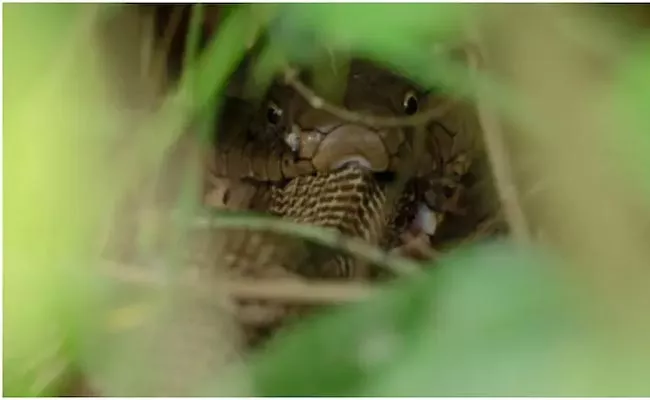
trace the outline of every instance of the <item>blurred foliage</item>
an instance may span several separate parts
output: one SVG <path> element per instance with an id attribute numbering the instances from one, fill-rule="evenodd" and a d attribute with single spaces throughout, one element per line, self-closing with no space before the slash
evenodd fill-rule
<path id="1" fill-rule="evenodd" d="M 580 336 L 580 313 L 568 299 L 567 287 L 562 287 L 557 263 L 536 252 L 523 253 L 507 243 L 497 243 L 452 255 L 422 277 L 395 283 L 391 288 L 367 303 L 341 310 L 319 320 L 305 322 L 299 332 L 279 337 L 271 344 L 266 354 L 255 365 L 255 379 L 262 396 L 479 396 L 486 393 L 497 396 L 564 393 L 566 388 L 554 386 L 566 371 L 554 369 L 553 360 L 562 353 L 568 340 Z"/>
<path id="2" fill-rule="evenodd" d="M 629 56 L 620 72 L 619 89 L 616 100 L 616 112 L 625 117 L 627 124 L 622 128 L 626 131 L 631 132 L 639 131 L 650 132 L 650 121 L 647 116 L 650 109 L 650 81 L 647 68 L 650 64 L 650 34 L 646 34 L 645 40 L 634 47 L 635 52 Z M 612 140 L 623 150 L 622 159 L 631 164 L 628 169 L 630 173 L 635 175 L 643 185 L 646 191 L 646 196 L 650 194 L 650 182 L 647 178 L 650 174 L 650 161 L 647 156 L 650 152 L 650 135 L 630 135 L 631 146 L 620 146 L 617 140 Z M 630 150 L 633 154 L 624 154 Z"/>
<path id="3" fill-rule="evenodd" d="M 95 6 L 13 5 L 4 6 L 5 33 L 4 108 L 4 217 L 4 383 L 5 395 L 32 395 L 52 393 L 59 379 L 67 371 L 66 335 L 70 325 L 61 324 L 67 312 L 81 316 L 79 298 L 87 279 L 80 280 L 97 248 L 96 238 L 105 215 L 102 211 L 108 191 L 94 180 L 92 171 L 106 137 L 101 125 L 106 122 L 107 110 L 102 108 L 103 88 L 98 80 L 96 60 L 91 52 L 80 58 L 78 31 L 89 25 L 96 10 Z"/>
<path id="4" fill-rule="evenodd" d="M 257 66 L 260 76 L 271 76 L 286 59 L 305 63 L 327 48 L 383 63 L 423 83 L 470 96 L 476 84 L 490 86 L 495 105 L 519 107 L 496 110 L 510 117 L 513 109 L 536 116 L 541 125 L 521 126 L 528 116 L 512 122 L 518 129 L 511 136 L 535 149 L 522 151 L 521 158 L 534 154 L 545 161 L 537 176 L 549 175 L 562 181 L 541 201 L 544 206 L 526 209 L 530 216 L 552 214 L 540 224 L 553 239 L 538 249 L 523 249 L 506 242 L 461 249 L 414 279 L 400 279 L 367 303 L 349 306 L 299 324 L 250 360 L 252 384 L 258 395 L 451 395 L 647 395 L 649 307 L 647 259 L 648 205 L 648 108 L 650 97 L 648 34 L 622 35 L 617 22 L 605 24 L 575 17 L 588 8 L 524 6 L 345 4 L 240 5 L 230 7 L 216 36 L 196 61 L 191 56 L 179 88 L 168 95 L 158 110 L 139 124 L 128 152 L 116 160 L 105 150 L 112 147 L 126 118 L 109 93 L 99 48 L 92 46 L 90 31 L 99 18 L 117 10 L 107 5 L 4 5 L 4 143 L 5 147 L 4 366 L 4 395 L 30 396 L 56 394 L 73 367 L 104 369 L 125 375 L 130 365 L 119 354 L 137 355 L 138 347 L 122 347 L 112 356 L 100 344 L 112 296 L 119 293 L 93 273 L 115 203 L 150 170 L 156 167 L 189 121 L 219 106 L 219 93 L 246 50 L 266 27 L 273 40 Z M 467 21 L 483 21 L 498 46 L 487 40 L 498 73 L 481 73 L 476 81 L 469 81 L 467 68 L 441 61 L 433 43 L 459 40 Z M 569 37 L 605 53 L 614 75 L 605 85 L 599 74 L 591 76 L 573 42 L 538 29 L 547 21 L 565 21 L 576 30 Z M 196 393 L 224 393 L 227 379 L 196 383 Z M 124 393 L 143 382 L 125 382 L 115 393 Z M 118 325 L 132 317 L 112 314 Z M 162 384 L 167 376 L 155 376 L 152 384 Z M 192 354 L 211 343 L 197 342 Z M 89 344 L 102 351 L 87 354 Z M 244 386 L 226 388 L 241 394 Z"/>

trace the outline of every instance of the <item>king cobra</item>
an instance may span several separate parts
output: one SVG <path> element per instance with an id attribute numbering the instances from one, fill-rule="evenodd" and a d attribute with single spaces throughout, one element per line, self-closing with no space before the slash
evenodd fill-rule
<path id="1" fill-rule="evenodd" d="M 440 190 L 442 186 L 453 187 L 467 171 L 470 161 L 468 147 L 474 144 L 471 137 L 457 133 L 468 131 L 460 105 L 439 118 L 427 121 L 419 155 L 415 160 L 416 126 L 374 126 L 361 122 L 348 121 L 311 105 L 310 101 L 282 82 L 276 82 L 269 91 L 261 107 L 254 107 L 242 99 L 230 98 L 222 114 L 223 123 L 218 131 L 216 152 L 209 167 L 210 187 L 209 203 L 233 209 L 244 209 L 267 212 L 301 222 L 339 229 L 344 234 L 357 236 L 386 248 L 396 245 L 397 234 L 415 220 L 431 234 L 435 228 L 416 218 L 425 206 L 440 216 L 450 207 L 444 196 L 451 197 L 455 194 Z M 350 66 L 343 106 L 357 114 L 399 118 L 411 116 L 444 106 L 447 99 L 436 93 L 427 92 L 406 79 L 366 61 L 354 60 Z M 406 185 L 400 193 L 393 212 L 379 205 L 371 211 L 367 208 L 383 202 L 391 178 L 409 167 L 412 171 Z M 345 276 L 355 273 L 345 267 L 336 272 Z M 336 175 L 349 177 L 337 180 Z M 355 200 L 361 204 L 354 209 Z M 364 220 L 369 211 L 372 215 Z"/>
<path id="2" fill-rule="evenodd" d="M 416 127 L 398 125 L 374 126 L 363 121 L 350 121 L 318 107 L 283 81 L 276 81 L 259 108 L 242 99 L 230 98 L 226 103 L 218 133 L 215 154 L 210 158 L 207 203 L 221 208 L 264 212 L 296 222 L 338 229 L 342 234 L 360 238 L 386 249 L 394 247 L 399 242 L 399 234 L 414 224 L 429 234 L 434 234 L 436 224 L 447 211 L 455 211 L 449 200 L 457 196 L 455 189 L 471 164 L 470 147 L 475 145 L 474 138 L 461 135 L 472 132 L 467 126 L 467 110 L 458 105 L 439 118 L 426 121 L 421 151 L 415 159 Z M 242 230 L 219 235 L 214 251 L 220 254 L 218 263 L 233 273 L 250 276 L 272 276 L 278 271 L 290 271 L 305 277 L 367 279 L 373 275 L 372 271 L 352 258 L 277 235 Z M 404 78 L 363 60 L 354 60 L 350 66 L 342 107 L 360 115 L 401 118 L 426 112 L 446 101 L 441 95 L 426 91 Z M 388 189 L 395 175 L 410 167 L 411 174 L 397 195 L 395 206 L 391 210 L 386 203 Z"/>

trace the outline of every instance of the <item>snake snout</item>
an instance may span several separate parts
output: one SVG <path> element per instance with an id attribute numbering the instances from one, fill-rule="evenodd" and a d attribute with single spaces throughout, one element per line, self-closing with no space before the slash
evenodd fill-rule
<path id="1" fill-rule="evenodd" d="M 351 163 L 355 163 L 364 168 L 376 172 L 386 171 L 389 167 L 390 157 L 387 149 L 378 132 L 364 126 L 352 124 L 345 124 L 334 128 L 325 135 L 320 129 L 306 130 L 294 130 L 292 136 L 294 145 L 292 147 L 298 154 L 300 158 L 311 159 L 312 163 L 317 171 L 329 171 L 340 168 Z"/>

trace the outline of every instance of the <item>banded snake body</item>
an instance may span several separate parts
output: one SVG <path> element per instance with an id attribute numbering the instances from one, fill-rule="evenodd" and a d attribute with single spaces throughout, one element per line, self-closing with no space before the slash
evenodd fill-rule
<path id="1" fill-rule="evenodd" d="M 326 111 L 312 106 L 309 101 L 283 82 L 277 82 L 272 86 L 260 108 L 238 98 L 229 98 L 222 114 L 215 154 L 210 159 L 207 203 L 225 208 L 269 212 L 295 221 L 336 228 L 344 234 L 359 237 L 387 249 L 397 245 L 399 234 L 415 222 L 433 235 L 436 221 L 431 221 L 434 212 L 438 221 L 450 205 L 446 197 L 454 197 L 453 189 L 442 193 L 442 187 L 454 188 L 470 166 L 472 137 L 461 139 L 457 133 L 466 131 L 466 110 L 462 106 L 450 107 L 442 118 L 428 121 L 419 153 L 414 151 L 417 126 L 393 126 L 379 127 L 344 120 Z M 358 114 L 400 118 L 444 106 L 448 100 L 436 93 L 428 93 L 404 78 L 367 61 L 354 60 L 350 66 L 343 106 Z M 395 175 L 410 167 L 412 172 L 398 194 L 394 211 L 385 209 L 386 193 Z M 347 276 L 355 275 L 350 263 L 341 261 L 339 268 L 317 271 L 319 277 Z M 309 276 L 317 272 L 304 270 L 299 272 Z"/>

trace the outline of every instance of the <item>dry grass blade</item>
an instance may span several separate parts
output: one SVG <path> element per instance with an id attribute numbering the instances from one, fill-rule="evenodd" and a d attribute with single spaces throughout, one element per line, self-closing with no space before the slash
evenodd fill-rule
<path id="1" fill-rule="evenodd" d="M 514 239 L 523 244 L 530 243 L 531 239 L 528 225 L 524 212 L 520 203 L 510 163 L 509 156 L 500 122 L 494 109 L 490 105 L 490 96 L 481 85 L 477 85 L 476 101 L 479 120 L 484 135 L 487 152 L 492 168 L 495 183 L 502 205 L 502 209 L 511 228 Z M 481 42 L 479 33 L 473 30 L 468 31 L 476 45 L 473 51 L 469 52 L 469 64 L 470 70 L 473 74 L 473 79 L 478 82 L 478 70 L 489 68 L 489 56 L 486 46 Z"/>
<path id="2" fill-rule="evenodd" d="M 306 225 L 271 217 L 225 213 L 220 213 L 213 218 L 204 217 L 196 219 L 193 227 L 208 229 L 247 229 L 272 232 L 291 236 L 307 240 L 337 250 L 350 254 L 365 262 L 379 266 L 398 275 L 409 275 L 416 274 L 421 271 L 420 265 L 407 259 L 392 255 L 360 239 L 354 238 L 341 234 L 338 230 Z"/>
<path id="3" fill-rule="evenodd" d="M 305 280 L 296 278 L 268 279 L 226 279 L 222 281 L 208 282 L 204 279 L 197 279 L 190 272 L 179 277 L 179 283 L 190 287 L 195 292 L 205 298 L 217 300 L 227 298 L 246 300 L 264 300 L 291 303 L 318 304 L 341 304 L 358 301 L 368 298 L 375 289 L 370 285 L 357 282 L 350 282 L 334 283 L 330 281 Z M 120 264 L 111 262 L 104 262 L 100 269 L 102 275 L 121 282 L 156 287 L 170 282 L 165 275 L 154 270 L 144 268 L 140 266 Z"/>

